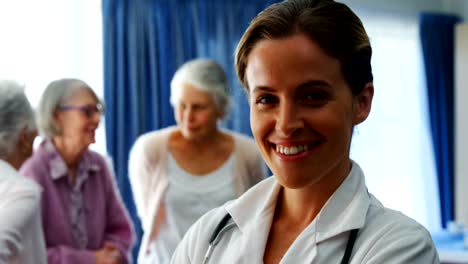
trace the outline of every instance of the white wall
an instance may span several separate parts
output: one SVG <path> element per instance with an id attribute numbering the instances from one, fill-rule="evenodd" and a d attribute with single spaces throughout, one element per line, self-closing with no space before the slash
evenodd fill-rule
<path id="1" fill-rule="evenodd" d="M 347 4 L 351 7 L 380 10 L 392 13 L 411 13 L 428 12 L 449 13 L 458 15 L 466 22 L 457 26 L 456 32 L 455 71 L 455 149 L 455 197 L 456 201 L 455 214 L 455 219 L 468 226 L 468 135 L 468 103 L 465 102 L 468 98 L 468 6 L 468 0 L 395 0 L 391 1 L 383 0 L 337 0 Z"/>
<path id="2" fill-rule="evenodd" d="M 455 146 L 456 158 L 455 170 L 456 176 L 455 180 L 456 202 L 456 219 L 468 226 L 468 191 L 466 190 L 468 186 L 468 133 L 468 105 L 465 100 L 468 99 L 468 23 L 457 25 L 456 32 L 456 47 L 455 70 L 455 102 L 456 114 L 455 118 L 456 136 L 455 138 L 456 142 Z"/>
<path id="3" fill-rule="evenodd" d="M 443 11 L 443 3 L 439 0 L 386 0 L 339 0 L 337 1 L 342 2 L 352 6 L 368 7 L 373 8 L 385 9 L 389 11 L 416 12 L 425 11 Z"/>
<path id="4" fill-rule="evenodd" d="M 103 94 L 103 71 L 101 1 L 93 0 L 48 0 L 34 1 L 26 0 L 4 1 L 0 0 L 0 79 L 13 79 L 25 85 L 25 91 L 32 105 L 36 107 L 40 97 L 47 84 L 56 79 L 69 77 L 82 79 L 90 85 L 101 98 Z M 104 130 L 104 120 L 96 132 L 96 144 L 90 145 L 93 149 L 106 154 Z"/>
<path id="5" fill-rule="evenodd" d="M 383 9 L 387 11 L 402 12 L 436 12 L 451 13 L 456 14 L 464 18 L 464 20 L 468 21 L 468 0 L 337 0 L 337 1 L 345 3 L 351 6 Z"/>

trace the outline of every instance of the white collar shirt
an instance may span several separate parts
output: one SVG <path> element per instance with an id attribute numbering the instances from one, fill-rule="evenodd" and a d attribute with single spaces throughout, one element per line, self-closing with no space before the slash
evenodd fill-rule
<path id="1" fill-rule="evenodd" d="M 46 252 L 41 220 L 40 203 L 41 188 L 35 182 L 20 175 L 11 165 L 0 159 L 0 264 L 13 264 L 17 263 L 26 264 L 46 264 Z"/>
<path id="2" fill-rule="evenodd" d="M 281 264 L 310 263 L 340 263 L 344 253 L 351 229 L 360 229 L 351 256 L 350 263 L 356 264 L 369 263 L 390 263 L 394 264 L 403 263 L 427 264 L 439 262 L 438 256 L 430 235 L 426 229 L 415 221 L 399 212 L 386 208 L 372 195 L 367 191 L 363 173 L 358 164 L 353 162 L 352 170 L 344 181 L 329 199 L 312 223 L 303 230 L 289 248 L 281 260 Z M 273 176 L 255 186 L 238 199 L 212 211 L 202 217 L 188 232 L 174 254 L 171 263 L 202 263 L 208 249 L 209 241 L 216 227 L 222 218 L 229 212 L 233 219 L 227 224 L 231 228 L 222 231 L 222 236 L 214 248 L 207 263 L 263 263 L 263 255 L 272 221 L 277 197 L 281 187 Z"/>

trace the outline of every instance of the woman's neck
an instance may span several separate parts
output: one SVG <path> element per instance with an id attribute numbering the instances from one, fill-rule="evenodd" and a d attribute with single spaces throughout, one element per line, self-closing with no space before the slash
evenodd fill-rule
<path id="1" fill-rule="evenodd" d="M 218 130 L 213 131 L 213 132 L 198 138 L 190 139 L 184 137 L 180 132 L 176 133 L 176 137 L 177 139 L 181 144 L 183 146 L 190 149 L 199 151 L 203 152 L 204 151 L 208 151 L 212 150 L 214 146 L 219 146 L 224 140 L 224 134 Z"/>
<path id="2" fill-rule="evenodd" d="M 296 227 L 302 226 L 304 227 L 311 223 L 319 213 L 322 208 L 328 199 L 329 196 L 314 194 L 316 195 L 310 195 L 301 190 L 288 189 L 282 188 L 279 194 L 275 210 L 275 219 L 281 221 L 281 219 L 286 220 L 292 224 L 290 225 L 298 226 Z"/>
<path id="3" fill-rule="evenodd" d="M 284 217 L 294 222 L 307 224 L 312 222 L 322 209 L 325 204 L 343 182 L 345 180 L 351 169 L 351 162 L 345 162 L 342 167 L 342 168 L 334 172 L 334 176 L 330 175 L 326 175 L 319 181 L 309 185 L 297 189 L 282 187 L 282 189 L 278 196 L 277 204 L 278 210 L 275 209 L 275 217 Z"/>
<path id="4" fill-rule="evenodd" d="M 86 149 L 78 148 L 75 145 L 60 137 L 55 137 L 52 141 L 57 150 L 64 160 L 67 166 L 70 170 L 75 170 L 83 154 Z"/>

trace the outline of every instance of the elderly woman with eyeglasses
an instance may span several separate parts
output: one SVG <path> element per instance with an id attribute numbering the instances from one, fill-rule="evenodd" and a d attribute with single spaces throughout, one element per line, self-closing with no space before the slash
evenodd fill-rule
<path id="1" fill-rule="evenodd" d="M 103 105 L 91 88 L 83 81 L 76 79 L 60 79 L 50 83 L 43 94 L 38 107 L 38 124 L 41 135 L 45 138 L 29 160 L 25 162 L 20 171 L 24 175 L 36 180 L 44 189 L 42 200 L 42 217 L 49 264 L 60 263 L 74 264 L 99 263 L 113 264 L 130 262 L 130 251 L 133 240 L 133 229 L 126 210 L 115 187 L 112 172 L 108 163 L 101 155 L 88 149 L 89 145 L 95 142 L 95 133 L 103 113 Z"/>

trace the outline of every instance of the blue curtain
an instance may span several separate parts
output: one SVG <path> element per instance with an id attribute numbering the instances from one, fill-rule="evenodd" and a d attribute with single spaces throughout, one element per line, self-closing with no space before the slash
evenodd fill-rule
<path id="1" fill-rule="evenodd" d="M 137 217 L 127 173 L 128 153 L 135 139 L 142 133 L 158 129 L 174 124 L 173 111 L 169 103 L 170 91 L 169 87 L 172 76 L 178 66 L 190 59 L 198 57 L 205 57 L 214 59 L 224 66 L 228 74 L 232 91 L 233 105 L 230 116 L 223 126 L 250 135 L 248 104 L 245 96 L 236 78 L 233 65 L 235 46 L 251 19 L 266 6 L 277 1 L 269 0 L 234 0 L 230 1 L 208 0 L 102 0 L 104 46 L 104 97 L 106 105 L 106 127 L 107 149 L 114 162 L 118 186 L 134 223 L 139 243 L 142 233 Z M 133 252 L 134 258 L 139 247 L 138 243 Z"/>
<path id="2" fill-rule="evenodd" d="M 454 219 L 454 107 L 454 34 L 455 24 L 461 20 L 457 17 L 448 15 L 423 13 L 420 17 L 420 33 L 426 76 L 430 120 L 439 188 L 441 213 L 441 222 L 444 228 L 447 222 Z"/>

